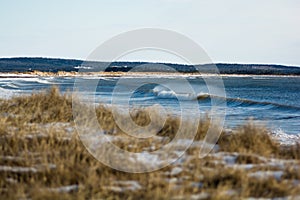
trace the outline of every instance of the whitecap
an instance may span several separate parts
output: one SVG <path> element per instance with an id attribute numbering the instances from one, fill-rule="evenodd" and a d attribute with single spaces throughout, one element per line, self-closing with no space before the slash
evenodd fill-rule
<path id="1" fill-rule="evenodd" d="M 276 141 L 280 143 L 282 145 L 295 145 L 295 144 L 300 142 L 300 134 L 293 134 L 295 135 L 285 133 L 282 129 L 278 128 L 280 129 L 274 130 L 271 134 L 272 138 Z"/>

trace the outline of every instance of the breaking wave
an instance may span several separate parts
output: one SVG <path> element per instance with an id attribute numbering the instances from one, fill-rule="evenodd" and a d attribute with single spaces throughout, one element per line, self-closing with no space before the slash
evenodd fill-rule
<path id="1" fill-rule="evenodd" d="M 197 98 L 197 94 L 185 93 L 175 93 L 174 91 L 170 90 L 167 88 L 159 85 L 152 89 L 152 92 L 159 98 L 164 98 L 169 99 L 176 98 L 180 100 L 196 100 Z"/>
<path id="2" fill-rule="evenodd" d="M 214 96 L 207 94 L 202 94 L 197 96 L 197 99 L 200 101 L 214 99 L 225 101 L 227 101 L 226 102 L 228 106 L 237 107 L 252 107 L 250 106 L 258 107 L 262 107 L 272 109 L 296 110 L 300 111 L 300 107 L 288 105 L 281 104 L 270 102 L 264 102 L 246 99 L 238 98 L 232 98 L 226 97 Z"/>
<path id="3" fill-rule="evenodd" d="M 180 100 L 197 100 L 200 102 L 209 102 L 213 99 L 214 101 L 218 101 L 222 102 L 226 101 L 227 106 L 234 107 L 256 107 L 254 108 L 260 107 L 266 109 L 272 109 L 291 110 L 295 110 L 300 111 L 300 107 L 270 102 L 258 101 L 248 99 L 238 98 L 234 98 L 226 97 L 211 95 L 207 93 L 194 94 L 188 93 L 176 93 L 173 91 L 168 89 L 168 88 L 161 86 L 157 86 L 151 91 L 159 98 L 167 98 L 171 99 L 176 98 Z"/>

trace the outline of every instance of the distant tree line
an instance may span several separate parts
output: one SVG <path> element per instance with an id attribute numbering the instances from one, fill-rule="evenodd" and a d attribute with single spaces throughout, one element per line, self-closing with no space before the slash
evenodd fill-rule
<path id="1" fill-rule="evenodd" d="M 64 71 L 68 72 L 81 71 L 87 71 L 89 72 L 96 71 L 123 72 L 127 72 L 138 66 L 140 67 L 141 71 L 150 72 L 169 72 L 176 71 L 184 73 L 191 73 L 195 72 L 208 73 L 235 74 L 271 75 L 300 75 L 300 67 L 277 65 L 242 64 L 228 64 L 220 63 L 213 65 L 214 64 L 194 65 L 196 66 L 179 64 L 161 63 L 135 62 L 112 62 L 114 63 L 86 61 L 70 59 L 42 58 L 0 58 L 0 72 L 29 72 L 33 71 L 52 72 Z"/>

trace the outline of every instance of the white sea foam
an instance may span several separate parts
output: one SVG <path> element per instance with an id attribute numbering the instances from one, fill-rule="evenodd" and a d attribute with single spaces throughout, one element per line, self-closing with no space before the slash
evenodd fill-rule
<path id="1" fill-rule="evenodd" d="M 92 67 L 84 66 L 77 66 L 73 68 L 77 69 L 92 69 Z"/>
<path id="2" fill-rule="evenodd" d="M 300 134 L 293 135 L 285 133 L 282 129 L 278 129 L 274 131 L 271 134 L 272 138 L 276 141 L 280 143 L 282 145 L 295 145 L 296 143 L 300 143 Z"/>
<path id="3" fill-rule="evenodd" d="M 0 99 L 8 99 L 12 97 L 17 95 L 20 91 L 18 90 L 13 90 L 7 89 L 0 87 Z"/>
<path id="4" fill-rule="evenodd" d="M 43 78 L 38 78 L 34 77 L 36 78 L 21 78 L 23 79 L 18 78 L 18 80 L 23 81 L 32 82 L 44 84 L 53 84 L 51 82 Z"/>
<path id="5" fill-rule="evenodd" d="M 0 75 L 1 79 L 3 77 L 35 77 L 38 75 L 28 74 L 14 73 L 0 73 Z"/>
<path id="6" fill-rule="evenodd" d="M 51 78 L 47 78 L 31 77 L 13 77 L 11 78 L 0 78 L 0 82 L 3 83 L 12 83 L 16 85 L 22 85 L 21 81 L 22 82 L 32 83 L 49 84 L 53 84 L 53 82 L 51 82 Z"/>
<path id="7" fill-rule="evenodd" d="M 8 83 L 4 85 L 8 86 L 6 87 L 15 88 L 16 89 L 20 87 L 16 84 L 11 82 Z"/>

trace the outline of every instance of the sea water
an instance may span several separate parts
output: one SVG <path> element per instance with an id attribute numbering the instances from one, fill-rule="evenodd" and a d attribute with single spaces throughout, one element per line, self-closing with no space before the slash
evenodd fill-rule
<path id="1" fill-rule="evenodd" d="M 191 116 L 199 114 L 209 113 L 212 108 L 211 98 L 219 98 L 226 101 L 226 111 L 224 128 L 231 129 L 244 124 L 250 119 L 256 123 L 264 125 L 272 131 L 292 135 L 296 135 L 300 133 L 300 77 L 284 76 L 222 76 L 222 80 L 224 85 L 225 95 L 209 97 L 210 92 L 204 77 L 182 76 L 193 89 L 193 93 L 185 91 L 186 86 L 177 81 L 178 77 L 174 76 L 170 77 L 161 77 L 158 75 L 148 80 L 144 77 L 97 77 L 93 76 L 85 77 L 26 77 L 0 78 L 0 98 L 9 98 L 14 95 L 29 94 L 58 85 L 62 92 L 71 92 L 76 91 L 78 95 L 85 97 L 87 102 L 92 100 L 94 101 L 89 103 L 101 103 L 109 105 L 118 103 L 133 106 L 145 107 L 159 104 L 168 112 L 176 115 L 180 115 L 182 110 L 188 111 Z M 195 102 L 196 100 L 199 106 L 199 110 L 189 109 L 189 102 Z M 181 92 L 175 92 L 167 87 L 157 83 L 163 78 L 167 86 L 175 88 Z M 135 83 L 145 83 L 132 91 L 130 90 Z M 87 83 L 84 88 L 79 88 L 77 83 Z M 184 109 L 180 106 L 185 105 Z M 120 78 L 122 81 L 120 85 Z"/>

